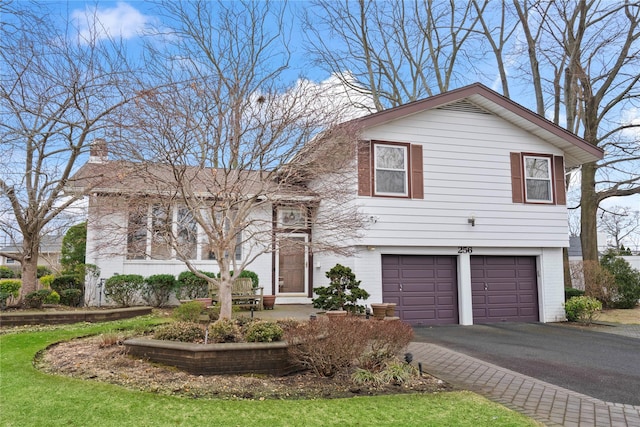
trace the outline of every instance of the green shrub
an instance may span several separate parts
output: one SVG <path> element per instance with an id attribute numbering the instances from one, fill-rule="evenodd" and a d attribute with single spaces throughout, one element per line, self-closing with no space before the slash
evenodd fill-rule
<path id="1" fill-rule="evenodd" d="M 53 290 L 45 289 L 49 291 L 49 295 L 44 299 L 43 303 L 46 304 L 59 304 L 60 302 L 60 295 L 55 291 L 51 291 Z"/>
<path id="2" fill-rule="evenodd" d="M 51 288 L 51 284 L 52 284 L 55 278 L 55 275 L 51 274 L 49 275 L 45 275 L 39 278 L 39 281 L 43 288 Z"/>
<path id="3" fill-rule="evenodd" d="M 564 293 L 565 291 L 565 301 L 566 301 L 575 296 L 583 296 L 585 293 L 585 291 L 579 289 L 573 288 L 565 288 Z"/>
<path id="4" fill-rule="evenodd" d="M 252 282 L 254 288 L 257 288 L 259 285 L 259 279 L 258 275 L 254 272 L 249 270 L 244 270 L 240 273 L 239 278 L 251 278 Z M 234 271 L 230 271 L 230 274 L 233 278 L 234 272 Z M 220 273 L 219 273 L 215 276 L 220 279 Z"/>
<path id="5" fill-rule="evenodd" d="M 209 341 L 216 343 L 232 343 L 241 341 L 241 333 L 239 328 L 235 321 L 227 319 L 220 319 L 209 326 Z"/>
<path id="6" fill-rule="evenodd" d="M 571 321 L 589 324 L 594 320 L 602 309 L 602 303 L 598 300 L 594 298 L 586 296 L 576 296 L 578 297 L 573 297 L 564 303 L 566 315 L 568 320 Z"/>
<path id="7" fill-rule="evenodd" d="M 178 276 L 177 283 L 177 292 L 176 292 L 178 299 L 187 299 L 204 298 L 209 297 L 209 289 L 208 282 L 204 279 L 197 277 L 192 271 L 184 271 Z M 201 273 L 212 278 L 216 277 L 215 273 L 206 272 L 202 271 Z"/>
<path id="8" fill-rule="evenodd" d="M 11 279 L 16 277 L 16 273 L 11 268 L 4 266 L 0 266 L 0 279 L 4 279 L 6 278 Z"/>
<path id="9" fill-rule="evenodd" d="M 266 342 L 281 341 L 284 331 L 277 323 L 265 321 L 257 321 L 251 323 L 248 327 L 245 336 L 246 341 L 251 342 Z"/>
<path id="10" fill-rule="evenodd" d="M 42 289 L 29 293 L 24 296 L 24 302 L 23 300 L 24 305 L 28 308 L 32 308 L 37 309 L 41 308 L 46 299 L 50 297 L 52 291 L 48 289 Z"/>
<path id="11" fill-rule="evenodd" d="M 64 305 L 72 307 L 76 307 L 80 305 L 82 300 L 82 291 L 79 289 L 65 289 L 60 292 L 60 302 Z"/>
<path id="12" fill-rule="evenodd" d="M 47 275 L 51 275 L 53 273 L 52 272 L 48 267 L 39 265 L 38 267 L 37 265 L 37 278 L 40 278 Z"/>
<path id="13" fill-rule="evenodd" d="M 134 304 L 135 300 L 144 283 L 144 278 L 140 275 L 132 275 L 119 275 L 113 276 L 106 280 L 104 290 L 105 288 L 105 295 L 119 306 L 128 307 Z"/>
<path id="14" fill-rule="evenodd" d="M 191 301 L 189 302 L 183 303 L 174 309 L 172 315 L 176 320 L 184 322 L 198 322 L 201 315 L 204 309 L 203 305 L 196 301 Z"/>
<path id="15" fill-rule="evenodd" d="M 6 307 L 6 302 L 9 297 L 17 298 L 19 295 L 19 291 L 21 287 L 22 283 L 20 279 L 3 278 L 5 279 L 0 279 L 0 309 L 4 310 Z"/>
<path id="16" fill-rule="evenodd" d="M 156 275 L 153 275 L 146 278 L 142 290 L 142 296 L 146 303 L 155 307 L 161 307 L 167 304 L 171 295 L 177 289 L 177 283 L 175 277 L 170 274 L 160 274 Z"/>
<path id="17" fill-rule="evenodd" d="M 205 335 L 203 328 L 199 324 L 191 322 L 175 322 L 173 323 L 167 324 L 160 327 L 154 332 L 153 339 L 196 343 L 194 342 L 203 342 Z"/>
<path id="18" fill-rule="evenodd" d="M 55 277 L 51 283 L 51 288 L 60 294 L 63 291 L 67 289 L 78 289 L 82 290 L 82 284 L 75 275 L 61 275 Z"/>
<path id="19" fill-rule="evenodd" d="M 608 271 L 614 276 L 615 284 L 615 294 L 612 299 L 612 306 L 616 308 L 621 308 L 628 309 L 633 308 L 637 305 L 640 298 L 640 271 L 633 269 L 627 261 L 622 258 L 617 256 L 615 251 L 609 251 L 601 257 L 600 263 L 604 269 Z"/>
<path id="20" fill-rule="evenodd" d="M 314 307 L 326 310 L 346 310 L 352 312 L 364 312 L 365 308 L 364 305 L 358 305 L 357 301 L 361 299 L 365 300 L 369 297 L 369 293 L 359 287 L 361 282 L 355 279 L 355 275 L 349 267 L 338 264 L 326 273 L 325 276 L 331 280 L 329 286 L 316 288 L 315 292 L 318 296 L 312 300 Z"/>

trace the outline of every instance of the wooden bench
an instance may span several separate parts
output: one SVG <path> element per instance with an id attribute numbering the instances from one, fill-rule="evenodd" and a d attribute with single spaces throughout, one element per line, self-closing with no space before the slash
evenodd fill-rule
<path id="1" fill-rule="evenodd" d="M 244 307 L 249 309 L 253 308 L 257 310 L 263 310 L 263 288 L 261 287 L 254 288 L 253 283 L 251 278 L 237 278 L 232 285 L 232 304 Z M 211 293 L 211 298 L 214 303 L 218 302 L 217 289 L 213 289 Z"/>

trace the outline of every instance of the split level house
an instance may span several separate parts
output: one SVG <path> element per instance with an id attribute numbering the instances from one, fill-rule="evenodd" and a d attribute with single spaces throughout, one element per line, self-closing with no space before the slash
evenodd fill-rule
<path id="1" fill-rule="evenodd" d="M 304 243 L 320 238 L 324 230 L 305 219 L 310 211 L 295 204 L 275 202 L 261 209 L 274 242 L 273 250 L 256 257 L 247 268 L 257 273 L 265 294 L 278 295 L 278 304 L 311 302 L 314 287 L 327 286 L 325 272 L 337 263 L 350 267 L 371 296 L 365 303 L 396 302 L 399 318 L 414 325 L 451 324 L 466 325 L 506 321 L 549 322 L 564 320 L 563 263 L 562 249 L 569 245 L 565 184 L 566 171 L 603 158 L 602 150 L 540 116 L 480 84 L 475 84 L 354 120 L 349 124 L 358 128 L 357 147 L 353 147 L 352 180 L 343 183 L 364 220 L 359 235 L 350 242 L 352 253 L 347 256 L 308 250 L 314 245 L 299 245 L 291 249 L 278 248 L 279 235 Z M 153 182 L 131 180 L 120 166 L 119 173 L 111 176 L 110 181 L 91 189 L 87 239 L 87 262 L 99 266 L 102 279 L 117 274 L 179 273 L 185 270 L 184 263 L 168 250 L 160 257 L 161 248 L 154 248 L 151 234 L 142 235 L 142 245 L 149 249 L 137 255 L 131 249 L 131 239 L 122 239 L 107 251 L 99 243 L 114 233 L 98 226 L 106 222 L 128 224 L 127 210 L 118 201 L 124 189 L 152 190 Z M 190 256 L 201 269 L 216 272 L 216 263 L 205 243 L 196 236 Z M 105 152 L 95 154 L 76 176 L 87 176 L 110 164 Z M 251 247 L 251 241 L 240 240 L 234 255 L 240 259 Z M 99 289 L 86 289 L 93 305 L 101 297 Z M 172 218 L 179 220 L 179 208 Z M 109 205 L 108 213 L 99 207 Z M 324 209 L 321 202 L 313 209 Z"/>

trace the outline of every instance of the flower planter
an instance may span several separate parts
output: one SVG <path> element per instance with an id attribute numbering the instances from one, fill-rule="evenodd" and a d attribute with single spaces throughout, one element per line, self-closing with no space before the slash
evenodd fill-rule
<path id="1" fill-rule="evenodd" d="M 374 318 L 381 320 L 386 316 L 386 314 L 387 304 L 385 303 L 372 303 L 371 306 L 373 313 Z"/>
<path id="2" fill-rule="evenodd" d="M 273 310 L 274 308 L 276 297 L 275 295 L 264 295 L 263 298 L 263 308 L 266 310 L 270 309 Z"/>
<path id="3" fill-rule="evenodd" d="M 387 306 L 385 312 L 385 317 L 395 317 L 395 315 L 396 303 L 387 303 Z"/>
<path id="4" fill-rule="evenodd" d="M 347 316 L 347 311 L 343 310 L 330 310 L 325 313 L 327 317 L 331 320 L 331 319 L 342 318 Z"/>

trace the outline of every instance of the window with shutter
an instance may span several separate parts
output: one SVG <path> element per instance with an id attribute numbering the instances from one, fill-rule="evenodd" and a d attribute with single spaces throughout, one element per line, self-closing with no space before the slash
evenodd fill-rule
<path id="1" fill-rule="evenodd" d="M 512 202 L 517 203 L 544 203 L 562 205 L 566 204 L 563 157 L 543 154 L 519 153 L 510 153 L 512 192 Z"/>
<path id="2" fill-rule="evenodd" d="M 376 141 L 361 141 L 358 150 L 358 195 L 364 196 L 400 197 L 420 199 L 424 198 L 422 145 Z"/>

